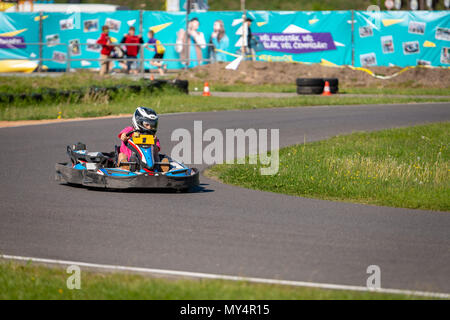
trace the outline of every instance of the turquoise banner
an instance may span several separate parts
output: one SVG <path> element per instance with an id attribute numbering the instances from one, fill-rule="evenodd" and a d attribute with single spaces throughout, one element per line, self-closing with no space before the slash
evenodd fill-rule
<path id="1" fill-rule="evenodd" d="M 413 66 L 417 65 L 450 66 L 450 14 L 445 11 L 419 11 L 411 12 L 405 11 L 369 12 L 355 11 L 355 66 Z"/>
<path id="2" fill-rule="evenodd" d="M 351 25 L 349 21 L 352 15 L 348 12 L 282 12 L 248 11 L 247 16 L 253 20 L 250 29 L 253 36 L 251 41 L 257 60 L 272 61 L 299 61 L 309 63 L 321 62 L 326 59 L 336 64 L 348 64 L 351 60 Z M 170 59 L 176 59 L 185 58 L 187 53 L 190 59 L 189 68 L 205 63 L 205 59 L 226 62 L 232 61 L 241 52 L 242 42 L 248 40 L 243 38 L 242 12 L 215 12 L 193 13 L 189 15 L 188 29 L 192 29 L 189 39 L 189 46 L 187 50 L 182 47 L 186 26 L 186 18 L 185 13 L 145 12 L 143 16 L 143 25 L 146 33 L 150 27 L 157 31 L 156 38 L 167 44 L 165 58 Z M 267 50 L 261 46 L 260 36 L 265 33 L 275 33 L 283 34 L 322 33 L 329 33 L 335 47 L 326 51 L 297 54 L 288 54 L 279 51 Z M 174 62 L 168 62 L 169 68 L 178 68 L 183 67 L 184 63 Z M 332 23 L 337 24 L 333 29 L 328 28 Z M 145 58 L 151 58 L 151 54 L 147 52 Z"/>
<path id="3" fill-rule="evenodd" d="M 50 69 L 66 69 L 67 43 L 72 45 L 71 58 L 76 60 L 71 63 L 71 68 L 99 68 L 99 62 L 88 60 L 99 58 L 100 47 L 95 43 L 101 33 L 101 27 L 106 24 L 110 27 L 110 37 L 118 43 L 133 25 L 138 33 L 141 29 L 144 43 L 149 40 L 148 31 L 153 29 L 155 36 L 165 47 L 164 55 L 168 68 L 176 69 L 201 65 L 212 62 L 230 62 L 241 54 L 242 44 L 249 40 L 252 49 L 246 52 L 247 58 L 263 61 L 279 61 L 352 65 L 352 46 L 354 50 L 354 66 L 413 66 L 417 65 L 450 66 L 450 14 L 446 11 L 406 11 L 374 12 L 354 11 L 354 30 L 352 35 L 352 11 L 312 11 L 308 12 L 248 11 L 247 15 L 252 21 L 250 28 L 252 39 L 245 37 L 241 12 L 194 12 L 189 15 L 187 29 L 185 12 L 142 11 L 142 20 L 140 11 L 119 11 L 103 13 L 44 13 L 42 22 L 44 47 L 43 58 L 55 60 L 43 63 Z M 9 59 L 20 58 L 34 60 L 39 57 L 39 46 L 21 44 L 39 42 L 39 13 L 0 13 L 0 57 Z M 152 59 L 156 52 L 144 49 L 144 59 Z M 155 68 L 146 61 L 145 69 Z M 184 45 L 187 38 L 188 46 Z"/>
<path id="4" fill-rule="evenodd" d="M 43 39 L 47 46 L 43 48 L 44 58 L 52 58 L 58 62 L 51 62 L 47 61 L 43 64 L 52 69 L 66 68 L 66 60 L 68 47 L 64 45 L 56 45 L 56 43 L 71 44 L 71 58 L 78 59 L 71 62 L 71 68 L 98 68 L 100 63 L 84 59 L 95 59 L 99 58 L 101 47 L 96 44 L 97 39 L 100 37 L 102 25 L 108 25 L 110 30 L 109 34 L 113 42 L 120 42 L 124 34 L 126 34 L 130 26 L 134 26 L 138 31 L 139 27 L 139 11 L 116 11 L 118 12 L 96 13 L 74 13 L 70 14 L 62 13 L 44 13 L 47 18 L 43 20 Z"/>
<path id="5" fill-rule="evenodd" d="M 271 61 L 292 61 L 308 63 L 319 63 L 325 60 L 334 64 L 343 65 L 351 63 L 351 11 L 322 11 L 300 12 L 281 12 L 259 11 L 249 11 L 248 16 L 254 20 L 251 27 L 252 33 L 272 33 L 295 34 L 326 33 L 331 34 L 332 40 L 336 48 L 319 52 L 313 52 L 296 54 L 274 51 L 269 51 L 256 47 L 258 60 Z"/>
<path id="6" fill-rule="evenodd" d="M 13 40 L 22 41 L 29 43 L 39 43 L 39 14 L 35 13 L 4 13 L 0 12 L 0 43 L 4 42 L 4 45 L 0 45 L 0 58 L 17 59 L 21 59 L 26 58 L 32 60 L 39 56 L 39 45 L 29 45 L 24 48 L 20 46 L 6 45 L 7 41 Z"/>

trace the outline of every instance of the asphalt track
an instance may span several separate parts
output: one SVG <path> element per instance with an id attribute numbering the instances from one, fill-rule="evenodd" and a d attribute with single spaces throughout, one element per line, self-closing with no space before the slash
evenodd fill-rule
<path id="1" fill-rule="evenodd" d="M 381 287 L 450 293 L 450 213 L 402 209 L 317 200 L 256 191 L 225 185 L 201 176 L 202 186 L 192 193 L 149 192 L 108 192 L 61 185 L 54 181 L 54 163 L 65 160 L 65 145 L 80 141 L 86 142 L 90 150 L 108 151 L 118 141 L 115 134 L 130 122 L 124 119 L 96 120 L 0 129 L 2 151 L 0 155 L 0 254 L 185 271 L 348 285 L 365 286 L 368 275 L 366 271 L 369 264 L 381 267 Z M 164 152 L 172 149 L 171 134 L 175 128 L 193 129 L 193 120 L 203 120 L 203 128 L 280 128 L 280 146 L 316 140 L 357 130 L 371 130 L 450 120 L 450 103 L 433 104 L 313 107 L 162 115 L 158 132 Z"/>

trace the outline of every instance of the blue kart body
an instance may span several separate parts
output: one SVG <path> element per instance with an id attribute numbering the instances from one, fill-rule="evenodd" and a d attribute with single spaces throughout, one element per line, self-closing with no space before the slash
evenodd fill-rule
<path id="1" fill-rule="evenodd" d="M 199 185 L 199 171 L 195 168 L 190 168 L 185 165 L 157 152 L 153 137 L 148 135 L 139 135 L 135 137 L 135 132 L 128 142 L 127 147 L 132 151 L 132 155 L 129 161 L 125 163 L 127 168 L 117 167 L 119 148 L 116 146 L 115 152 L 88 152 L 83 144 L 76 145 L 67 147 L 67 152 L 72 162 L 56 163 L 56 180 L 65 183 L 90 187 L 95 187 L 117 189 L 142 188 L 169 188 L 177 190 L 186 190 L 192 187 Z"/>

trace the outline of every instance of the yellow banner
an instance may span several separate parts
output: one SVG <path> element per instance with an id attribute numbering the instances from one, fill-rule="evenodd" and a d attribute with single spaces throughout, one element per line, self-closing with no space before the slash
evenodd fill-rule
<path id="1" fill-rule="evenodd" d="M 0 1 L 0 11 L 5 11 L 10 8 L 14 6 L 14 4 L 12 3 L 5 3 Z"/>

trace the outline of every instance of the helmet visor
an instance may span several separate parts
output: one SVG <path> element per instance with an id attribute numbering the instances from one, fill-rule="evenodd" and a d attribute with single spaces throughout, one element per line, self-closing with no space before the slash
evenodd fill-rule
<path id="1" fill-rule="evenodd" d="M 141 117 L 137 119 L 137 122 L 141 130 L 146 131 L 153 132 L 157 132 L 158 120 L 153 120 L 146 118 Z"/>

